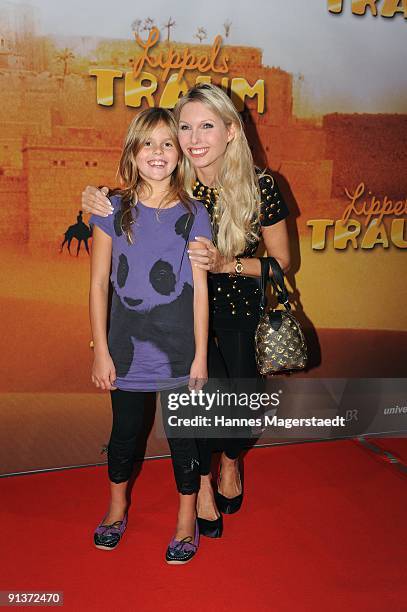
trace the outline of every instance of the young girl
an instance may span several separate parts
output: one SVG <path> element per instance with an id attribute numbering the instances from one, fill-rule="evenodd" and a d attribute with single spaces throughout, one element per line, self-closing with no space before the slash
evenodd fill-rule
<path id="1" fill-rule="evenodd" d="M 108 468 L 111 495 L 110 508 L 94 533 L 95 546 L 109 551 L 117 546 L 127 525 L 126 486 L 132 472 L 136 440 L 142 427 L 146 392 L 170 390 L 187 384 L 190 389 L 198 388 L 207 375 L 208 296 L 206 272 L 190 266 L 187 249 L 199 246 L 191 242 L 197 234 L 211 238 L 211 227 L 208 213 L 202 204 L 191 199 L 185 191 L 175 120 L 168 111 L 156 108 L 141 112 L 132 122 L 128 130 L 119 166 L 119 175 L 122 188 L 111 193 L 110 200 L 114 210 L 110 217 L 92 216 L 90 222 L 94 226 L 91 263 L 90 314 L 94 345 L 92 380 L 96 386 L 111 393 L 113 424 L 108 449 Z M 167 549 L 166 560 L 170 563 L 186 563 L 196 552 L 199 538 L 195 508 L 200 479 L 198 450 L 194 439 L 168 438 L 179 497 L 179 509 L 176 533 Z M 109 274 L 113 290 L 108 338 L 106 332 L 108 300 Z"/>

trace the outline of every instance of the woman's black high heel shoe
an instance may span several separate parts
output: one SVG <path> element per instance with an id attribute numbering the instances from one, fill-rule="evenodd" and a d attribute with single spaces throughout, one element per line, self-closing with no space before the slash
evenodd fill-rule
<path id="1" fill-rule="evenodd" d="M 221 538 L 223 531 L 223 519 L 221 514 L 217 519 L 213 520 L 208 520 L 203 518 L 197 517 L 200 535 L 212 538 Z"/>
<path id="2" fill-rule="evenodd" d="M 217 506 L 220 512 L 224 514 L 233 514 L 237 512 L 240 508 L 242 504 L 243 498 L 243 485 L 241 476 L 239 470 L 239 478 L 242 490 L 240 494 L 232 498 L 228 498 L 224 496 L 217 490 L 215 493 L 215 498 Z M 218 484 L 218 488 L 221 478 L 221 468 L 219 466 Z"/>
<path id="3" fill-rule="evenodd" d="M 223 518 L 221 513 L 216 519 L 212 520 L 205 519 L 197 516 L 197 518 L 200 534 L 207 537 L 212 538 L 221 538 L 223 531 Z"/>

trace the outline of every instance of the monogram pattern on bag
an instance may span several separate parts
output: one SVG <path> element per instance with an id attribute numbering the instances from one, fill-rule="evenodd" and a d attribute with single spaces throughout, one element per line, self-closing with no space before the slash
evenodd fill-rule
<path id="1" fill-rule="evenodd" d="M 282 311 L 282 323 L 280 327 L 277 331 L 271 327 L 268 313 L 262 316 L 257 327 L 255 339 L 257 364 L 260 374 L 264 375 L 283 370 L 293 370 L 302 369 L 306 366 L 307 360 L 307 350 L 303 333 L 298 323 L 295 318 L 291 313 Z"/>

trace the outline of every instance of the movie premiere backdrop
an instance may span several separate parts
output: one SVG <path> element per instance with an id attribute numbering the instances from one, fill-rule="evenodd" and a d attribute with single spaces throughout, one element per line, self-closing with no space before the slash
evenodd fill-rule
<path id="1" fill-rule="evenodd" d="M 272 169 L 290 208 L 289 227 L 293 262 L 288 278 L 298 315 L 304 325 L 310 349 L 310 367 L 304 377 L 405 377 L 407 358 L 406 220 L 407 206 L 407 86 L 405 56 L 407 28 L 407 1 L 259 0 L 238 3 L 231 0 L 129 2 L 33 0 L 29 3 L 0 0 L 0 220 L 2 269 L 1 296 L 2 351 L 0 452 L 2 474 L 24 471 L 104 462 L 111 422 L 109 394 L 95 390 L 89 380 L 92 357 L 88 302 L 90 232 L 87 217 L 79 212 L 81 192 L 86 184 L 113 186 L 124 133 L 133 116 L 148 105 L 173 108 L 179 96 L 195 83 L 214 82 L 227 91 L 243 117 L 256 164 Z M 147 455 L 156 456 L 168 453 L 158 415 L 147 441 Z"/>

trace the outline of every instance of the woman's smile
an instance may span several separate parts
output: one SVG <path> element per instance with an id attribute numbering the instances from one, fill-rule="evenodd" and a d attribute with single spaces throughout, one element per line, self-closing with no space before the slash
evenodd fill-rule
<path id="1" fill-rule="evenodd" d="M 206 172 L 205 177 L 202 173 L 199 177 L 204 182 L 211 182 L 222 164 L 229 141 L 233 138 L 234 130 L 226 125 L 222 118 L 201 102 L 193 101 L 184 105 L 180 112 L 178 132 L 178 138 L 182 151 L 192 162 L 198 172 Z"/>
<path id="2" fill-rule="evenodd" d="M 189 147 L 188 150 L 192 158 L 193 157 L 201 157 L 205 156 L 208 152 L 209 151 L 209 147 Z"/>

